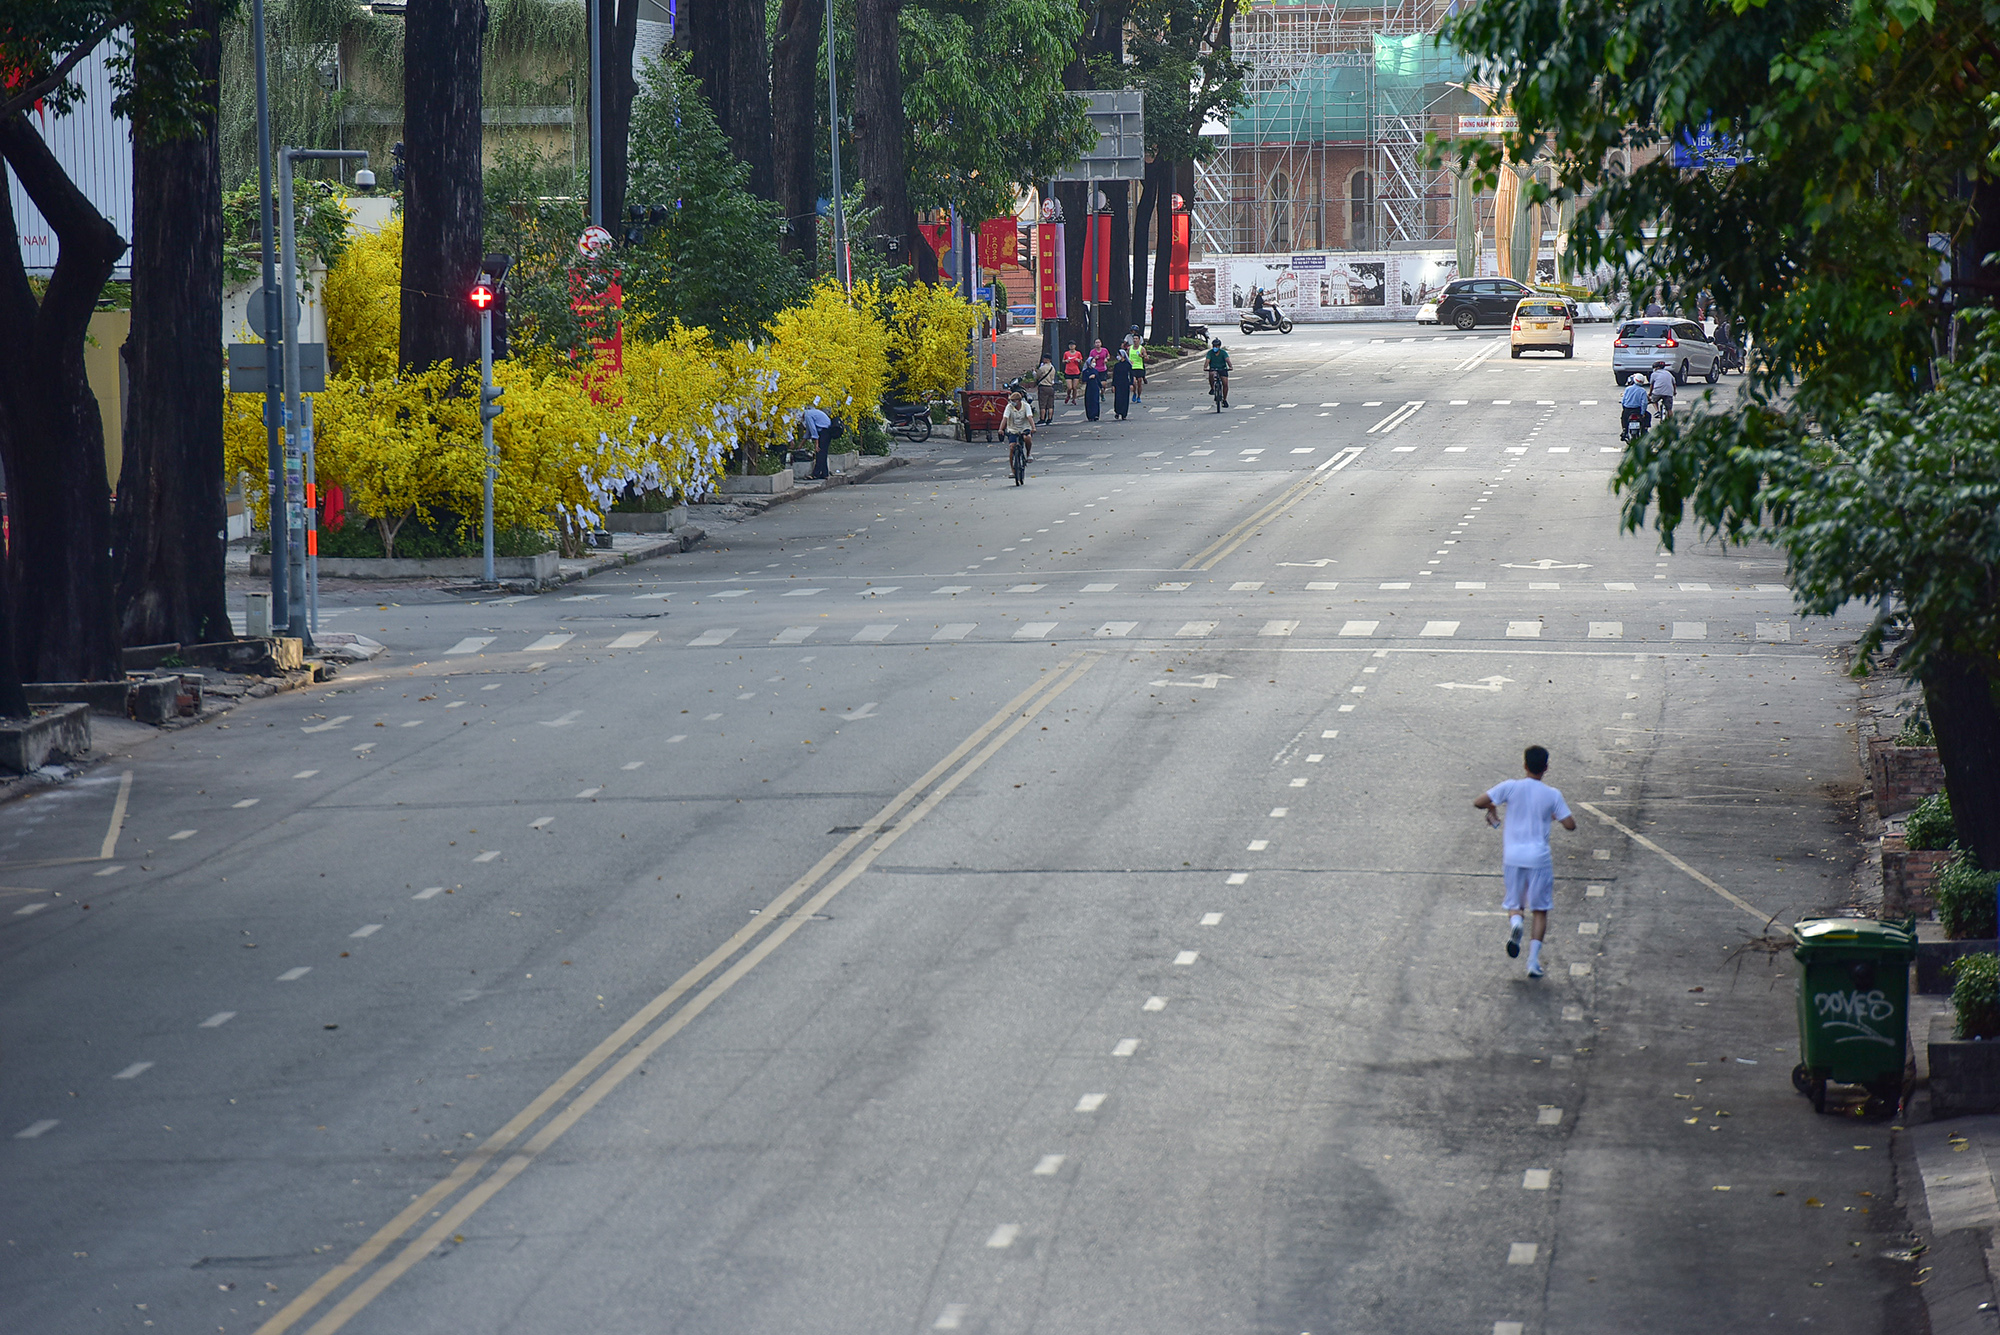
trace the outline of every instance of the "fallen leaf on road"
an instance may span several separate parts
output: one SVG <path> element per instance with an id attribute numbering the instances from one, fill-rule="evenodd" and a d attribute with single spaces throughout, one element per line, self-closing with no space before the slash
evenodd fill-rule
<path id="1" fill-rule="evenodd" d="M 1809 1208 L 1823 1208 L 1823 1202 L 1815 1197 L 1808 1197 L 1805 1203 Z"/>

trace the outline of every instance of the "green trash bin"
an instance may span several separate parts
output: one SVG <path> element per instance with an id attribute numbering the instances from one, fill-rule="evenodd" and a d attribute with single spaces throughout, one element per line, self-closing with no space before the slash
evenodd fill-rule
<path id="1" fill-rule="evenodd" d="M 1792 928 L 1798 965 L 1797 1002 L 1801 1061 L 1792 1074 L 1795 1088 L 1812 1099 L 1815 1111 L 1824 1112 L 1828 1082 L 1864 1086 L 1868 1092 L 1867 1113 L 1888 1116 L 1901 1106 L 1907 1050 L 1909 966 L 1916 950 L 1915 921 L 1889 922 L 1844 918 L 1802 920 Z"/>

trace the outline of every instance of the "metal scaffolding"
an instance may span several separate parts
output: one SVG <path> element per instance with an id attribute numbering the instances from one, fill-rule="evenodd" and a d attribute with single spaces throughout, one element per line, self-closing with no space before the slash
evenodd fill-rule
<path id="1" fill-rule="evenodd" d="M 1325 249 L 1375 250 L 1397 242 L 1447 242 L 1453 231 L 1450 177 L 1422 164 L 1426 131 L 1449 133 L 1448 105 L 1462 76 L 1456 54 L 1432 43 L 1450 0 L 1306 0 L 1249 0 L 1231 32 L 1235 54 L 1251 68 L 1245 85 L 1249 100 L 1227 126 L 1227 148 L 1197 170 L 1193 238 L 1202 250 L 1227 253 L 1269 253 Z"/>

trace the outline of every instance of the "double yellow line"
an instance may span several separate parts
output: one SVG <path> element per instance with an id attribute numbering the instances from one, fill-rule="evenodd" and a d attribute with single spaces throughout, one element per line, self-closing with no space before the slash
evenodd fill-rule
<path id="1" fill-rule="evenodd" d="M 742 928 L 640 1009 L 458 1164 L 456 1168 L 258 1328 L 257 1335 L 277 1335 L 291 1330 L 331 1301 L 306 1335 L 332 1335 L 450 1236 L 678 1033 L 781 946 L 787 939 L 1104 657 L 1102 650 L 1072 654 L 1002 708 L 783 891 Z"/>
<path id="2" fill-rule="evenodd" d="M 1351 446 L 1342 449 L 1332 458 L 1319 465 L 1306 477 L 1247 519 L 1230 530 L 1182 565 L 1181 570 L 1210 570 L 1237 549 L 1258 527 L 1288 510 L 1328 477 L 1342 470 L 1360 456 L 1363 447 Z"/>

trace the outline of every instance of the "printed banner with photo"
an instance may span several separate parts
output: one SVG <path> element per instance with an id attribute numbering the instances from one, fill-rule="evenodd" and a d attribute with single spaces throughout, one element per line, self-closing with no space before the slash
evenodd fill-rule
<path id="1" fill-rule="evenodd" d="M 1267 301 L 1296 323 L 1326 323 L 1353 320 L 1407 319 L 1457 276 L 1455 250 L 1443 249 L 1378 253 L 1332 252 L 1286 255 L 1213 255 L 1189 262 L 1189 299 L 1196 322 L 1221 323 L 1240 319 L 1253 308 L 1255 291 L 1261 287 Z"/>

